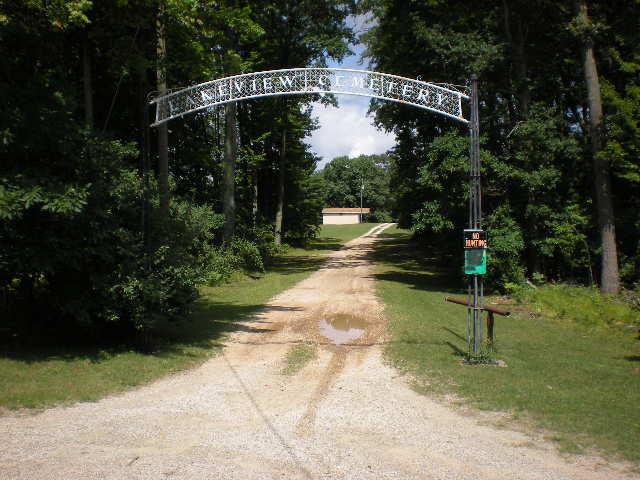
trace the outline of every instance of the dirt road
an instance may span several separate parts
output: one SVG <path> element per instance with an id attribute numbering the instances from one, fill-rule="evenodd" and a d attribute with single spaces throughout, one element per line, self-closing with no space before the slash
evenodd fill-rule
<path id="1" fill-rule="evenodd" d="M 498 428 L 477 414 L 468 415 L 412 391 L 393 368 L 384 363 L 381 354 L 385 325 L 382 306 L 375 295 L 372 267 L 367 255 L 376 240 L 373 233 L 350 242 L 344 249 L 331 255 L 324 266 L 307 279 L 272 300 L 264 312 L 244 324 L 242 330 L 228 337 L 223 353 L 198 368 L 98 402 L 55 408 L 33 415 L 11 415 L 0 418 L 0 479 L 244 479 L 597 479 L 628 478 L 615 465 L 608 465 L 597 458 L 562 458 L 552 446 L 521 433 Z M 300 341 L 318 343 L 318 357 L 293 376 L 282 375 L 286 353 Z"/>

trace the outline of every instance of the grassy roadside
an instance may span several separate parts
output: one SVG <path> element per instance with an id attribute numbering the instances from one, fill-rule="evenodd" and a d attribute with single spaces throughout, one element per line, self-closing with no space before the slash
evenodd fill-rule
<path id="1" fill-rule="evenodd" d="M 409 241 L 408 232 L 392 228 L 386 231 L 377 249 L 377 290 L 386 305 L 392 339 L 386 350 L 387 357 L 402 370 L 414 376 L 419 391 L 437 394 L 456 393 L 466 403 L 481 409 L 509 412 L 518 421 L 543 429 L 566 451 L 583 451 L 595 448 L 612 455 L 619 455 L 634 462 L 640 462 L 640 344 L 634 331 L 615 328 L 590 329 L 587 325 L 568 321 L 564 316 L 538 315 L 518 314 L 510 318 L 496 317 L 497 357 L 507 362 L 508 368 L 462 366 L 459 359 L 466 350 L 466 313 L 463 307 L 443 302 L 444 295 L 463 292 L 458 283 L 442 271 Z"/>
<path id="2" fill-rule="evenodd" d="M 130 387 L 151 381 L 169 373 L 193 367 L 216 353 L 222 336 L 226 333 L 234 330 L 235 323 L 263 306 L 271 297 L 292 286 L 313 272 L 321 263 L 324 255 L 339 248 L 348 241 L 368 231 L 374 224 L 340 226 L 330 225 L 323 227 L 318 238 L 305 249 L 295 248 L 279 259 L 260 277 L 239 276 L 229 283 L 215 287 L 203 287 L 201 297 L 195 304 L 192 318 L 187 321 L 168 325 L 162 330 L 158 349 L 152 354 L 146 354 L 124 347 L 99 347 L 36 349 L 9 354 L 0 351 L 0 408 L 42 407 L 58 403 L 95 400 Z"/>

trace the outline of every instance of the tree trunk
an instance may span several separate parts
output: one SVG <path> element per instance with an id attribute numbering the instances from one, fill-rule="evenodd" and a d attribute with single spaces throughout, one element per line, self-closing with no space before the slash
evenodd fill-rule
<path id="1" fill-rule="evenodd" d="M 516 87 L 521 111 L 521 116 L 524 120 L 528 118 L 529 108 L 531 101 L 531 95 L 529 85 L 527 59 L 525 51 L 525 36 L 522 18 L 519 15 L 516 20 L 516 32 L 514 46 L 514 55 L 517 83 Z"/>
<path id="2" fill-rule="evenodd" d="M 253 228 L 257 227 L 258 205 L 258 167 L 254 160 L 250 162 L 247 158 L 242 164 L 243 168 L 242 177 L 244 180 L 243 190 L 247 192 L 246 194 L 251 203 L 251 214 L 250 221 Z M 251 111 L 248 105 L 244 102 L 238 104 L 238 133 L 240 146 L 247 146 L 253 153 L 254 145 L 251 139 L 251 132 L 247 129 L 251 122 Z"/>
<path id="3" fill-rule="evenodd" d="M 594 54 L 593 40 L 587 36 L 580 39 L 582 44 L 582 54 L 585 84 L 587 89 L 589 110 L 589 123 L 593 168 L 594 187 L 596 196 L 597 216 L 602 250 L 601 267 L 601 292 L 611 294 L 620 291 L 614 213 L 612 200 L 609 162 L 601 153 L 603 146 L 603 111 L 597 66 Z M 574 0 L 574 6 L 577 17 L 581 17 L 581 23 L 585 24 L 589 22 L 586 0 Z"/>
<path id="4" fill-rule="evenodd" d="M 531 101 L 531 96 L 529 84 L 527 58 L 525 47 L 526 40 L 524 24 L 521 13 L 517 11 L 512 13 L 507 0 L 503 0 L 503 7 L 505 30 L 511 56 L 511 61 L 512 87 L 517 99 L 517 107 L 512 108 L 518 115 L 512 118 L 512 124 L 515 129 L 517 120 L 526 121 L 528 117 Z M 533 246 L 531 242 L 526 242 L 526 249 L 527 267 L 530 275 L 541 271 L 541 261 L 538 249 Z M 537 218 L 532 221 L 532 239 L 538 240 L 540 235 L 537 226 Z M 527 199 L 527 205 L 535 205 L 537 201 L 533 192 L 529 192 Z M 528 169 L 536 169 L 535 165 L 529 165 Z"/>
<path id="5" fill-rule="evenodd" d="M 142 226 L 144 253 L 144 260 L 145 270 L 147 274 L 150 268 L 151 246 L 151 213 L 149 175 L 149 136 L 148 107 L 145 94 L 149 86 L 147 79 L 147 72 L 143 63 L 139 62 L 137 66 L 137 82 L 139 113 L 140 137 L 140 170 L 143 186 L 142 199 Z M 145 34 L 142 30 L 137 39 L 137 46 L 140 52 L 144 52 L 146 45 L 146 38 Z"/>
<path id="6" fill-rule="evenodd" d="M 223 237 L 225 244 L 229 244 L 233 238 L 235 230 L 235 166 L 237 155 L 237 139 L 236 116 L 236 103 L 232 102 L 225 105 L 225 143 L 223 163 L 223 211 L 225 218 L 223 233 Z"/>
<path id="7" fill-rule="evenodd" d="M 522 17 L 518 14 L 512 15 L 507 0 L 503 0 L 503 6 L 505 29 L 506 36 L 511 51 L 515 80 L 514 85 L 520 109 L 520 118 L 527 119 L 531 100 L 531 96 L 529 86 L 527 59 L 525 49 L 525 35 Z M 515 23 L 515 36 L 512 32 L 512 23 Z"/>
<path id="8" fill-rule="evenodd" d="M 252 174 L 252 220 L 254 228 L 257 226 L 258 214 L 259 209 L 258 180 L 258 169 L 254 167 Z"/>
<path id="9" fill-rule="evenodd" d="M 85 124 L 87 128 L 92 129 L 94 124 L 93 111 L 92 73 L 91 68 L 90 44 L 88 38 L 85 37 L 82 47 L 83 59 L 83 79 L 84 101 Z"/>
<path id="10" fill-rule="evenodd" d="M 168 128 L 166 122 L 157 127 L 158 135 L 158 181 L 159 193 L 160 213 L 162 218 L 166 218 L 169 213 L 168 163 Z M 160 0 L 159 4 L 158 13 L 156 19 L 157 41 L 157 66 L 156 70 L 157 84 L 157 88 L 159 95 L 163 95 L 167 92 L 166 69 L 166 26 L 164 17 L 166 12 L 164 1 Z"/>
<path id="11" fill-rule="evenodd" d="M 275 219 L 275 244 L 281 244 L 282 240 L 283 212 L 284 208 L 285 188 L 286 149 L 287 117 L 287 108 L 286 101 L 283 101 L 284 107 L 283 114 L 281 146 L 279 158 L 278 187 L 277 207 Z"/>

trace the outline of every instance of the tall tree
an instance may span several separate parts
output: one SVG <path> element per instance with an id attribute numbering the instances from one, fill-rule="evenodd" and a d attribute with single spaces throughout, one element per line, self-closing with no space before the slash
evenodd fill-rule
<path id="1" fill-rule="evenodd" d="M 238 142 L 237 133 L 236 102 L 231 102 L 225 105 L 225 142 L 223 166 L 223 183 L 222 187 L 223 203 L 223 211 L 225 219 L 223 234 L 224 242 L 228 245 L 233 238 L 235 232 L 236 214 L 235 184 L 235 167 L 237 159 L 237 148 Z"/>
<path id="2" fill-rule="evenodd" d="M 354 158 L 349 158 L 345 156 L 337 157 L 327 164 L 319 173 L 324 181 L 325 199 L 325 207 L 356 207 L 360 205 L 360 194 L 363 193 L 363 206 L 372 209 L 372 217 L 379 221 L 388 221 L 395 202 L 394 196 L 390 190 L 389 184 L 390 178 L 390 159 L 385 155 L 361 155 Z"/>
<path id="3" fill-rule="evenodd" d="M 158 143 L 158 176 L 160 207 L 160 212 L 162 217 L 167 217 L 169 212 L 169 188 L 168 184 L 169 170 L 168 137 L 168 127 L 165 122 L 157 127 Z M 165 0 L 159 0 L 156 21 L 157 49 L 156 84 L 159 96 L 167 93 L 167 56 L 166 43 L 167 39 L 166 28 L 166 17 L 167 13 L 166 9 Z"/>
<path id="4" fill-rule="evenodd" d="M 293 66 L 303 67 L 313 65 L 326 66 L 326 57 L 341 59 L 348 51 L 348 41 L 353 38 L 351 30 L 344 21 L 352 9 L 351 2 L 343 0 L 305 0 L 301 1 L 283 0 L 272 0 L 256 12 L 256 19 L 265 29 L 266 33 L 257 49 L 260 54 L 260 60 L 256 65 L 261 69 L 287 68 Z M 275 219 L 274 231 L 277 241 L 281 241 L 285 234 L 288 223 L 286 216 L 287 207 L 290 203 L 286 197 L 299 187 L 293 184 L 299 177 L 295 174 L 296 162 L 305 163 L 305 151 L 307 147 L 303 146 L 303 138 L 310 132 L 312 125 L 310 116 L 300 112 L 312 99 L 301 97 L 284 101 L 273 102 L 265 105 L 278 122 L 270 122 L 273 130 L 277 129 L 281 135 L 271 138 L 273 158 L 271 159 L 278 172 L 276 181 L 272 188 L 275 192 L 275 208 L 272 214 Z M 287 177 L 293 173 L 292 182 Z"/>
<path id="5" fill-rule="evenodd" d="M 503 12 L 506 38 L 509 51 L 510 62 L 511 66 L 510 71 L 514 77 L 513 82 L 518 99 L 519 117 L 523 119 L 527 119 L 531 100 L 531 95 L 528 76 L 526 45 L 526 39 L 529 27 L 524 17 L 529 10 L 523 7 L 517 2 L 511 2 L 507 0 L 503 0 Z"/>
<path id="6" fill-rule="evenodd" d="M 85 112 L 85 124 L 89 129 L 93 128 L 94 121 L 93 106 L 93 93 L 92 82 L 91 59 L 91 49 L 92 49 L 88 35 L 85 35 L 83 40 L 82 49 L 83 73 L 84 110 Z"/>
<path id="7" fill-rule="evenodd" d="M 376 17 L 373 28 L 363 36 L 368 53 L 379 69 L 411 77 L 420 76 L 428 81 L 465 84 L 473 72 L 480 76 L 482 155 L 485 217 L 496 235 L 491 237 L 495 248 L 513 249 L 509 255 L 492 255 L 493 270 L 503 270 L 498 283 L 521 281 L 527 264 L 529 276 L 537 272 L 551 277 L 588 275 L 588 253 L 580 252 L 579 260 L 565 248 L 572 235 L 587 236 L 591 227 L 584 209 L 589 205 L 584 183 L 589 181 L 583 169 L 576 168 L 582 133 L 572 112 L 581 110 L 582 101 L 573 86 L 579 80 L 578 69 L 571 63 L 575 56 L 566 24 L 573 15 L 567 6 L 547 0 L 539 0 L 533 9 L 528 2 L 471 2 L 467 0 L 419 2 L 396 0 L 373 0 L 364 3 Z M 373 102 L 379 125 L 395 132 L 398 143 L 391 156 L 392 189 L 398 197 L 399 221 L 436 242 L 454 241 L 465 222 L 467 193 L 461 189 L 468 169 L 467 132 L 445 119 L 397 105 Z M 505 234 L 507 225 L 528 231 L 524 242 L 515 242 Z M 504 263 L 509 262 L 517 261 L 515 268 Z M 406 51 L 421 52 L 407 57 Z"/>
<path id="8" fill-rule="evenodd" d="M 586 0 L 574 0 L 574 9 L 576 16 L 573 29 L 578 33 L 580 39 L 584 78 L 587 91 L 589 114 L 589 130 L 593 171 L 593 182 L 596 195 L 597 215 L 602 253 L 601 254 L 601 275 L 600 288 L 603 293 L 618 293 L 620 286 L 619 277 L 615 222 L 611 188 L 610 167 L 608 158 L 602 154 L 604 141 L 603 122 L 603 110 L 598 70 L 594 52 L 594 26 L 589 16 Z"/>
<path id="9" fill-rule="evenodd" d="M 285 175 L 287 163 L 286 161 L 287 155 L 287 128 L 288 124 L 287 103 L 283 98 L 282 106 L 283 104 L 282 121 L 281 142 L 279 155 L 278 172 L 277 193 L 277 197 L 275 221 L 275 244 L 281 244 L 282 240 L 283 217 L 284 213 L 285 191 Z"/>

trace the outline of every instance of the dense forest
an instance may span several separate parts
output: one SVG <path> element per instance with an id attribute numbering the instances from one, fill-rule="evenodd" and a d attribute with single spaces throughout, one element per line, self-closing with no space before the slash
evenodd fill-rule
<path id="1" fill-rule="evenodd" d="M 354 158 L 344 156 L 335 158 L 316 174 L 323 188 L 324 205 L 328 207 L 359 207 L 362 199 L 362 206 L 371 209 L 371 213 L 366 217 L 366 221 L 373 222 L 387 222 L 392 220 L 394 215 L 394 197 L 390 191 L 390 161 L 387 155 L 361 155 Z"/>
<path id="2" fill-rule="evenodd" d="M 636 1 L 508 1 L 495 2 L 374 0 L 367 2 L 377 25 L 364 35 L 369 57 L 377 69 L 411 77 L 465 85 L 474 72 L 480 79 L 480 123 L 485 225 L 491 242 L 489 282 L 499 287 L 521 283 L 526 277 L 601 285 L 603 292 L 616 293 L 622 284 L 631 287 L 640 279 L 640 163 L 637 156 L 640 152 L 640 4 Z M 467 209 L 468 133 L 451 122 L 391 103 L 375 105 L 377 123 L 396 133 L 398 142 L 391 155 L 392 183 L 400 224 L 414 228 L 417 234 L 443 244 L 459 241 L 460 229 L 465 223 Z"/>
<path id="3" fill-rule="evenodd" d="M 363 41 L 372 69 L 430 81 L 466 85 L 471 74 L 479 75 L 485 225 L 490 237 L 490 283 L 501 290 L 531 278 L 598 284 L 607 294 L 634 287 L 640 278 L 640 129 L 640 6 L 636 1 L 496 2 L 397 0 L 267 0 L 263 1 L 151 0 L 21 0 L 0 2 L 0 261 L 0 309 L 3 333 L 27 336 L 33 331 L 91 333 L 102 336 L 150 332 L 159 320 L 182 317 L 197 296 L 199 285 L 226 281 L 236 269 L 260 271 L 289 244 L 303 244 L 316 235 L 323 206 L 357 206 L 361 189 L 365 205 L 374 209 L 370 221 L 396 220 L 415 231 L 416 237 L 443 245 L 457 245 L 466 219 L 469 142 L 467 131 L 449 120 L 398 104 L 371 102 L 378 126 L 396 133 L 397 145 L 386 155 L 337 158 L 317 173 L 319 160 L 305 141 L 316 126 L 310 103 L 333 99 L 311 95 L 246 101 L 179 119 L 146 134 L 146 105 L 151 95 L 236 73 L 291 67 L 319 66 L 345 58 L 354 42 Z M 348 18 L 367 18 L 371 28 L 358 37 Z M 151 145 L 151 156 L 143 155 L 145 141 Z"/>
<path id="4" fill-rule="evenodd" d="M 303 140 L 315 126 L 308 107 L 314 96 L 250 101 L 179 120 L 151 132 L 151 159 L 144 159 L 145 106 L 150 94 L 235 73 L 293 66 L 324 65 L 328 58 L 341 59 L 354 37 L 344 20 L 352 12 L 350 4 L 334 0 L 254 2 L 178 0 L 156 1 L 23 0 L 0 3 L 0 41 L 3 57 L 0 79 L 0 156 L 0 281 L 3 327 L 24 337 L 35 331 L 69 331 L 84 325 L 97 335 L 150 331 L 158 320 L 181 316 L 198 294 L 198 284 L 223 281 L 236 269 L 260 270 L 281 248 L 280 243 L 303 243 L 317 232 L 323 200 L 322 187 L 313 175 L 318 161 Z"/>

